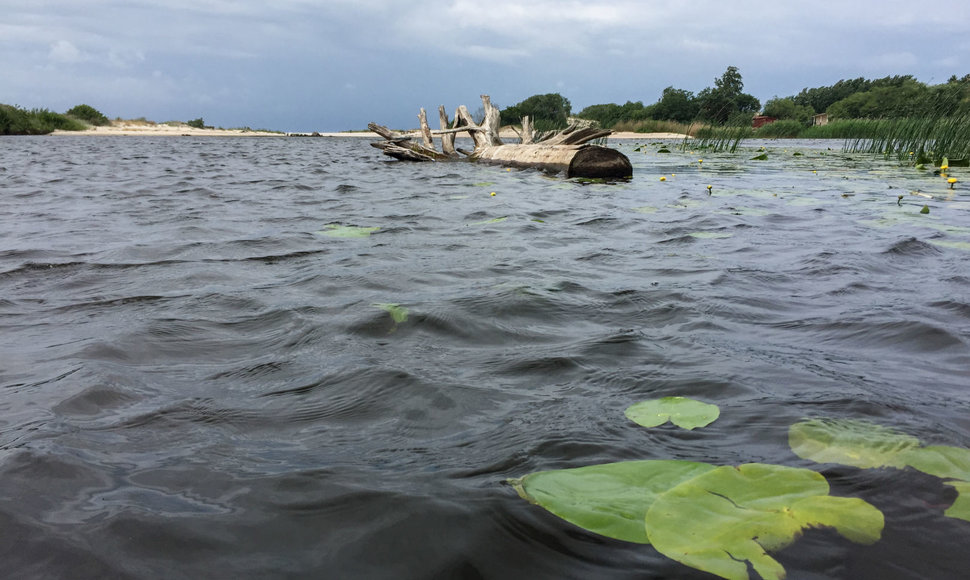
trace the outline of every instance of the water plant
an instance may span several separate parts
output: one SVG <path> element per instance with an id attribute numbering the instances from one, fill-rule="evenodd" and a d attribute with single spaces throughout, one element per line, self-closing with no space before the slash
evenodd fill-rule
<path id="1" fill-rule="evenodd" d="M 695 461 L 661 459 L 628 461 L 536 472 L 509 481 L 520 497 L 575 525 L 602 536 L 639 544 L 648 544 L 671 559 L 730 580 L 749 579 L 749 568 L 765 579 L 782 579 L 787 575 L 782 565 L 768 554 L 794 543 L 806 528 L 829 527 L 854 543 L 871 544 L 880 540 L 885 522 L 881 511 L 860 498 L 829 496 L 829 485 L 821 473 L 808 469 L 761 463 L 719 466 Z M 805 419 L 789 427 L 789 446 L 797 456 L 821 463 L 838 463 L 863 468 L 912 468 L 940 478 L 957 490 L 958 496 L 944 515 L 970 521 L 970 449 L 946 446 L 923 446 L 917 438 L 880 425 L 849 419 Z M 653 427 L 670 421 L 687 429 L 708 425 L 720 414 L 717 406 L 682 397 L 666 397 L 630 405 L 624 414 L 642 426 Z"/>
<path id="2" fill-rule="evenodd" d="M 800 457 L 820 463 L 836 463 L 863 468 L 878 468 L 887 467 L 901 469 L 909 467 L 944 480 L 944 483 L 956 489 L 958 493 L 957 500 L 944 512 L 946 516 L 970 521 L 970 492 L 970 474 L 970 450 L 951 446 L 923 446 L 919 439 L 899 431 L 864 421 L 848 419 L 814 419 L 798 422 L 789 428 L 789 444 L 793 452 Z"/>
<path id="3" fill-rule="evenodd" d="M 970 158 L 970 114 L 955 116 L 944 116 L 932 115 L 924 117 L 892 119 L 860 120 L 854 122 L 854 135 L 845 142 L 845 149 L 849 151 L 862 151 L 882 154 L 888 156 L 894 155 L 902 159 L 908 159 L 915 163 L 941 163 L 947 157 L 961 160 Z"/>
<path id="4" fill-rule="evenodd" d="M 611 538 L 641 544 L 652 544 L 657 551 L 686 565 L 732 580 L 749 579 L 749 566 L 765 579 L 784 579 L 786 570 L 768 553 L 785 547 L 796 541 L 806 527 L 830 527 L 854 542 L 870 544 L 880 539 L 884 523 L 882 512 L 859 498 L 830 497 L 828 483 L 820 473 L 807 469 L 756 463 L 728 466 L 681 460 L 639 460 L 537 472 L 509 481 L 519 496 L 584 529 Z M 705 426 L 720 416 L 718 406 L 683 397 L 666 397 L 633 404 L 624 411 L 627 417 L 646 427 L 659 426 L 668 420 L 687 429 Z"/>
<path id="5" fill-rule="evenodd" d="M 706 403 L 685 397 L 673 396 L 640 402 L 629 407 L 625 410 L 626 417 L 638 424 L 645 427 L 656 427 L 669 421 L 677 426 L 688 430 L 709 425 L 719 417 L 720 411 L 716 405 Z"/>
<path id="6" fill-rule="evenodd" d="M 704 149 L 709 149 L 716 152 L 726 151 L 732 153 L 736 152 L 741 142 L 752 135 L 752 130 L 749 124 L 727 124 L 729 125 L 704 127 L 696 132 L 694 141 L 689 144 L 691 148 Z M 688 144 L 685 140 L 681 147 L 686 150 Z"/>
<path id="7" fill-rule="evenodd" d="M 378 226 L 370 227 L 351 226 L 336 224 L 329 224 L 322 230 L 315 233 L 332 237 L 349 238 L 366 237 L 380 229 Z"/>

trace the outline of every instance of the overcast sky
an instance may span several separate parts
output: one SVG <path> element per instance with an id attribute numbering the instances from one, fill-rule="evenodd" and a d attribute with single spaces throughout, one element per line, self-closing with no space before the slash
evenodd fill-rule
<path id="1" fill-rule="evenodd" d="M 729 66 L 739 67 L 747 91 L 761 100 L 797 94 L 802 88 L 829 85 L 846 78 L 911 74 L 931 85 L 970 73 L 970 3 L 960 0 L 927 2 L 851 0 L 813 2 L 574 0 L 422 0 L 0 0 L 0 103 L 62 112 L 79 103 L 90 104 L 110 117 L 185 120 L 203 117 L 208 125 L 301 131 L 361 129 L 371 120 L 396 128 L 415 127 L 418 107 L 426 107 L 436 120 L 437 105 L 444 104 L 450 113 L 461 103 L 476 111 L 485 92 L 502 108 L 536 94 L 558 92 L 571 101 L 574 113 L 591 104 L 633 101 L 653 104 L 667 85 L 699 93 Z"/>

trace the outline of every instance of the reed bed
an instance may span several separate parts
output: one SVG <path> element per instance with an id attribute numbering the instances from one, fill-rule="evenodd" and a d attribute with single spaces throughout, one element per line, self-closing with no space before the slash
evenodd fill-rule
<path id="1" fill-rule="evenodd" d="M 912 159 L 914 163 L 929 163 L 938 164 L 945 158 L 960 161 L 970 159 L 970 114 L 953 117 L 931 117 L 876 120 L 868 121 L 869 125 L 853 137 L 846 140 L 844 149 L 848 151 L 861 151 Z"/>
<path id="2" fill-rule="evenodd" d="M 749 124 L 739 125 L 707 126 L 696 130 L 694 134 L 695 140 L 688 144 L 685 139 L 684 147 L 694 149 L 707 149 L 717 152 L 735 152 L 743 140 L 752 136 L 753 131 Z"/>

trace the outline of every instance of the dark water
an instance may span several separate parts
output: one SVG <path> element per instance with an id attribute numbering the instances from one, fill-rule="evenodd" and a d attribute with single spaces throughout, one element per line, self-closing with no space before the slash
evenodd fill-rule
<path id="1" fill-rule="evenodd" d="M 833 532 L 812 531 L 777 556 L 793 578 L 959 578 L 970 565 L 970 523 L 942 516 L 953 490 L 912 470 L 862 470 L 802 461 L 788 449 L 787 427 L 806 416 L 865 419 L 906 431 L 927 443 L 970 447 L 970 202 L 968 169 L 950 198 L 941 179 L 866 155 L 843 155 L 836 144 L 769 142 L 769 161 L 750 161 L 752 150 L 733 155 L 635 153 L 631 142 L 615 144 L 631 156 L 637 173 L 631 183 L 585 185 L 532 172 L 471 165 L 409 165 L 385 160 L 362 139 L 0 138 L 0 575 L 13 578 L 708 578 L 646 547 L 605 539 L 572 526 L 519 499 L 504 480 L 536 471 L 631 459 L 687 459 L 722 464 L 764 462 L 822 469 L 836 494 L 864 498 L 887 515 L 883 540 L 871 546 L 854 545 Z M 639 428 L 622 416 L 630 403 L 667 395 L 688 395 L 720 405 L 722 418 L 705 429 Z M 326 235 L 331 225 L 381 228 L 362 238 Z M 407 308 L 408 319 L 395 323 L 386 304 Z"/>

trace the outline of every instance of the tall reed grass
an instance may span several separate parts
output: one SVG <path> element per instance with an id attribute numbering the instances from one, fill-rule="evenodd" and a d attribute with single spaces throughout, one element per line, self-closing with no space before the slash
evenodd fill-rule
<path id="1" fill-rule="evenodd" d="M 902 159 L 911 159 L 916 163 L 928 163 L 938 164 L 945 158 L 963 161 L 970 158 L 970 114 L 951 117 L 933 117 L 909 118 L 862 121 L 855 134 L 845 142 L 844 149 L 850 151 L 861 151 L 882 154 L 888 156 L 894 155 Z"/>
<path id="2" fill-rule="evenodd" d="M 718 152 L 735 152 L 743 140 L 752 136 L 753 131 L 749 124 L 739 125 L 705 126 L 698 129 L 694 134 L 695 140 L 688 144 L 685 139 L 684 148 L 699 149 L 707 149 Z"/>

